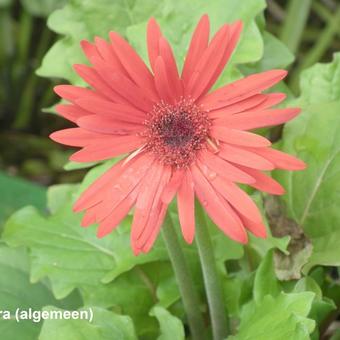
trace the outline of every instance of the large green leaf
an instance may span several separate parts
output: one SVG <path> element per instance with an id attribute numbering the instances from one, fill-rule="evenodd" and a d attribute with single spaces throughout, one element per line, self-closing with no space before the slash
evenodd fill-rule
<path id="1" fill-rule="evenodd" d="M 332 63 L 318 63 L 303 72 L 300 81 L 301 95 L 302 105 L 315 104 L 325 102 L 340 101 L 340 53 L 335 53 Z M 321 116 L 328 120 L 324 115 L 324 112 L 321 112 Z"/>
<path id="2" fill-rule="evenodd" d="M 191 34 L 200 16 L 206 12 L 210 15 L 214 31 L 223 23 L 241 19 L 245 22 L 245 29 L 240 43 L 232 59 L 234 63 L 252 62 L 260 59 L 263 52 L 263 44 L 261 35 L 253 19 L 265 6 L 265 0 L 246 0 L 236 2 L 232 0 L 220 0 L 212 2 L 187 0 L 176 2 L 169 0 L 156 1 L 152 0 L 147 2 L 140 0 L 127 1 L 123 0 L 114 1 L 108 0 L 93 1 L 89 0 L 71 0 L 64 8 L 56 11 L 49 17 L 48 24 L 52 30 L 65 36 L 48 51 L 38 72 L 40 76 L 64 78 L 74 83 L 79 82 L 79 78 L 72 70 L 72 64 L 86 62 L 78 43 L 83 39 L 93 39 L 96 35 L 107 38 L 109 31 L 114 30 L 128 37 L 141 54 L 145 57 L 145 26 L 148 19 L 152 16 L 159 20 L 166 35 L 174 47 L 176 56 L 180 64 L 183 60 Z M 221 11 L 221 7 L 226 9 Z"/>
<path id="3" fill-rule="evenodd" d="M 185 340 L 184 328 L 182 322 L 177 318 L 170 313 L 164 308 L 157 306 L 151 310 L 151 314 L 155 316 L 160 324 L 160 328 L 161 334 L 158 338 L 158 340 Z"/>
<path id="4" fill-rule="evenodd" d="M 34 205 L 38 208 L 43 209 L 46 204 L 45 194 L 46 196 L 46 189 L 41 186 L 34 184 L 17 177 L 12 177 L 2 173 L 0 173 L 0 187 L 2 190 L 2 195 L 0 201 L 0 229 L 2 225 L 6 218 L 16 210 L 28 204 Z"/>
<path id="5" fill-rule="evenodd" d="M 286 203 L 289 215 L 303 228 L 307 236 L 312 240 L 313 252 L 304 270 L 308 271 L 311 267 L 318 264 L 327 265 L 340 265 L 340 249 L 339 245 L 340 239 L 340 212 L 338 208 L 340 203 L 340 193 L 339 189 L 340 175 L 340 100 L 339 75 L 339 53 L 334 59 L 333 63 L 314 66 L 303 74 L 301 82 L 302 94 L 297 103 L 302 106 L 303 111 L 300 116 L 285 126 L 281 147 L 283 151 L 296 155 L 307 163 L 308 167 L 305 171 L 295 172 L 279 172 L 276 176 L 287 189 L 287 193 L 283 198 Z"/>
<path id="6" fill-rule="evenodd" d="M 134 256 L 130 246 L 130 230 L 131 218 L 127 218 L 117 230 L 103 239 L 97 239 L 95 231 L 91 228 L 80 228 L 80 214 L 73 214 L 70 200 L 57 209 L 55 202 L 48 204 L 54 208 L 54 215 L 46 217 L 40 215 L 34 207 L 27 207 L 18 211 L 7 221 L 3 236 L 4 240 L 12 246 L 26 246 L 31 249 L 32 265 L 31 278 L 35 282 L 46 276 L 50 278 L 55 295 L 60 298 L 70 293 L 74 288 L 88 285 L 95 286 L 103 281 L 108 282 L 139 264 L 166 258 L 165 248 L 156 244 L 153 251 L 146 255 Z M 53 195 L 49 195 L 49 199 L 54 202 Z M 54 191 L 60 197 L 60 192 Z M 66 192 L 70 189 L 65 187 Z"/>
<path id="7" fill-rule="evenodd" d="M 158 333 L 158 326 L 156 320 L 149 315 L 149 311 L 157 301 L 157 294 L 156 292 L 158 283 L 168 277 L 173 277 L 172 269 L 169 263 L 165 262 L 158 262 L 135 267 L 130 271 L 120 275 L 113 281 L 107 284 L 99 284 L 95 287 L 83 287 L 81 290 L 85 304 L 98 306 L 119 312 L 130 316 L 134 321 L 138 336 L 153 339 Z"/>
<path id="8" fill-rule="evenodd" d="M 257 302 L 261 301 L 266 295 L 277 296 L 281 289 L 278 281 L 276 277 L 274 269 L 273 256 L 273 250 L 269 250 L 260 265 L 257 269 L 255 276 L 254 287 L 254 300 Z"/>
<path id="9" fill-rule="evenodd" d="M 133 340 L 137 339 L 132 321 L 129 317 L 117 314 L 98 307 L 88 307 L 84 309 L 87 311 L 91 308 L 93 313 L 93 320 L 77 319 L 48 319 L 44 321 L 39 340 L 119 340 Z M 44 311 L 48 312 L 61 310 L 54 307 L 45 307 Z"/>
<path id="10" fill-rule="evenodd" d="M 21 311 L 30 309 L 39 311 L 46 305 L 53 304 L 59 306 L 63 306 L 67 308 L 78 308 L 80 301 L 75 295 L 74 299 L 65 301 L 57 301 L 54 297 L 48 286 L 42 283 L 32 284 L 29 280 L 29 272 L 28 257 L 26 253 L 23 249 L 11 249 L 4 245 L 0 245 L 0 302 L 2 311 L 9 311 L 11 314 L 11 319 L 7 320 L 5 314 L 0 317 L 0 329 L 1 339 L 6 340 L 20 339 L 31 340 L 36 339 L 42 325 L 32 320 L 22 320 L 18 323 L 15 318 L 15 313 L 18 307 Z"/>
<path id="11" fill-rule="evenodd" d="M 305 340 L 310 339 L 309 334 L 314 330 L 314 321 L 306 318 L 311 308 L 311 305 L 314 298 L 314 294 L 310 292 L 304 292 L 302 293 L 293 293 L 289 294 L 281 293 L 276 299 L 269 295 L 263 298 L 259 304 L 252 302 L 245 307 L 241 316 L 241 321 L 239 331 L 236 336 L 230 337 L 227 339 L 243 340 L 250 339 L 273 340 L 284 340 L 288 339 L 301 340 Z"/>

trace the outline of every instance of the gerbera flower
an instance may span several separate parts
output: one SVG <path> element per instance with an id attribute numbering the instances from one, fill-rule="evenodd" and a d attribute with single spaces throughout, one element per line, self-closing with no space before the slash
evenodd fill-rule
<path id="1" fill-rule="evenodd" d="M 83 40 L 81 45 L 92 66 L 74 65 L 75 71 L 90 85 L 91 89 L 68 85 L 62 85 L 55 88 L 56 93 L 71 103 L 57 106 L 57 110 L 60 115 L 75 123 L 77 127 L 52 133 L 51 138 L 59 143 L 83 148 L 71 156 L 71 161 L 82 162 L 103 161 L 123 154 L 127 155 L 92 184 L 80 197 L 73 207 L 76 212 L 85 211 L 82 223 L 84 227 L 98 222 L 98 237 L 103 237 L 112 231 L 129 212 L 134 207 L 134 214 L 131 235 L 131 244 L 135 254 L 149 251 L 158 235 L 169 204 L 176 195 L 180 223 L 184 239 L 190 244 L 193 240 L 195 231 L 194 202 L 195 195 L 216 225 L 233 240 L 243 243 L 247 242 L 247 230 L 259 237 L 265 237 L 266 230 L 257 207 L 248 195 L 238 187 L 237 183 L 245 183 L 259 190 L 277 195 L 283 194 L 284 190 L 281 185 L 263 172 L 276 168 L 296 170 L 305 168 L 304 162 L 271 148 L 270 140 L 248 131 L 253 129 L 281 124 L 295 117 L 300 111 L 296 108 L 270 109 L 286 97 L 281 93 L 261 93 L 287 76 L 285 70 L 272 70 L 249 76 L 209 92 L 223 70 L 237 44 L 242 28 L 241 21 L 223 25 L 209 41 L 209 19 L 206 15 L 201 18 L 193 35 L 181 74 L 179 73 L 171 47 L 154 19 L 150 19 L 147 30 L 147 40 L 150 70 L 127 42 L 115 32 L 110 33 L 110 43 L 96 36 L 94 44 Z"/>

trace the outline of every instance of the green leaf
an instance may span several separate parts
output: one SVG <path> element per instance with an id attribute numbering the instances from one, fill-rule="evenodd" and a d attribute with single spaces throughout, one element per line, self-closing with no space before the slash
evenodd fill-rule
<path id="1" fill-rule="evenodd" d="M 57 301 L 53 296 L 48 286 L 42 283 L 32 284 L 29 280 L 28 257 L 26 253 L 23 249 L 11 249 L 4 245 L 0 245 L 0 292 L 1 310 L 11 312 L 11 320 L 7 320 L 3 314 L 0 319 L 0 327 L 1 339 L 6 340 L 20 339 L 31 340 L 37 339 L 41 326 L 41 324 L 28 320 L 21 320 L 17 323 L 15 317 L 15 313 L 16 309 L 25 310 L 32 308 L 32 310 L 41 310 L 45 305 L 52 304 L 59 306 L 64 306 L 68 304 L 68 301 Z M 79 301 L 76 297 L 72 302 L 76 308 L 79 306 Z"/>
<path id="2" fill-rule="evenodd" d="M 12 4 L 12 0 L 0 0 L 0 9 L 3 8 L 5 8 L 11 5 Z"/>
<path id="3" fill-rule="evenodd" d="M 281 290 L 279 283 L 276 277 L 274 269 L 273 256 L 273 250 L 270 250 L 266 255 L 262 261 L 256 272 L 255 276 L 254 287 L 254 299 L 257 303 L 261 301 L 266 295 L 277 296 Z"/>
<path id="4" fill-rule="evenodd" d="M 170 264 L 166 262 L 158 262 L 135 267 L 131 270 L 125 273 L 120 275 L 110 283 L 106 284 L 99 284 L 95 287 L 83 287 L 81 290 L 85 305 L 95 305 L 122 313 L 131 317 L 134 321 L 138 337 L 155 338 L 158 333 L 158 326 L 156 320 L 148 314 L 150 310 L 157 300 L 156 291 L 158 283 L 166 277 L 174 276 Z M 176 293 L 176 301 L 178 297 Z"/>
<path id="5" fill-rule="evenodd" d="M 328 316 L 336 307 L 335 303 L 327 297 L 323 297 L 322 291 L 320 287 L 316 281 L 310 276 L 306 276 L 298 281 L 294 287 L 293 292 L 300 292 L 309 291 L 315 293 L 315 298 L 313 301 L 311 310 L 309 314 L 310 318 L 314 319 L 319 328 L 323 322 Z M 319 337 L 318 330 L 317 328 L 314 332 L 315 335 L 317 335 L 317 340 Z"/>
<path id="6" fill-rule="evenodd" d="M 46 17 L 55 10 L 64 6 L 67 2 L 67 0 L 21 0 L 21 3 L 25 10 L 31 14 L 31 15 L 41 17 Z"/>
<path id="7" fill-rule="evenodd" d="M 62 208 L 65 204 L 65 202 L 74 200 L 73 199 L 74 193 L 78 185 L 72 184 L 61 184 L 57 185 L 53 185 L 48 188 L 47 193 L 47 207 L 50 213 L 53 214 L 58 212 L 58 210 Z"/>
<path id="8" fill-rule="evenodd" d="M 308 169 L 303 172 L 284 175 L 289 182 L 288 191 L 291 191 L 289 202 L 289 210 L 299 225 L 303 227 L 305 234 L 312 240 L 313 251 L 308 263 L 304 268 L 305 273 L 316 264 L 328 265 L 340 265 L 340 251 L 339 247 L 340 235 L 340 228 L 338 222 L 340 218 L 340 213 L 338 209 L 338 194 L 336 187 L 340 179 L 340 153 L 340 118 L 338 114 L 340 107 L 340 102 L 315 106 L 305 111 L 294 125 L 288 126 L 285 132 L 286 136 L 284 150 L 289 151 L 295 146 L 299 149 L 295 153 L 308 164 Z M 327 119 L 321 119 L 322 112 L 327 112 Z M 295 135 L 295 139 L 287 137 Z M 297 131 L 302 127 L 304 131 Z"/>
<path id="9" fill-rule="evenodd" d="M 83 169 L 87 168 L 92 167 L 98 163 L 94 162 L 80 163 L 76 162 L 70 161 L 64 165 L 64 170 L 69 171 Z"/>
<path id="10" fill-rule="evenodd" d="M 323 102 L 331 102 L 340 100 L 340 53 L 335 53 L 332 62 L 327 64 L 321 63 L 316 64 L 302 73 L 300 82 L 301 96 L 302 102 L 304 107 L 311 104 L 317 104 Z M 321 113 L 321 116 L 325 117 Z"/>
<path id="11" fill-rule="evenodd" d="M 0 185 L 2 194 L 0 204 L 0 227 L 9 215 L 18 209 L 25 205 L 30 204 L 35 206 L 40 209 L 44 209 L 46 202 L 45 196 L 46 194 L 46 189 L 41 186 L 32 183 L 17 177 L 12 177 L 7 175 L 0 172 Z"/>
<path id="12" fill-rule="evenodd" d="M 127 36 L 142 56 L 146 57 L 145 32 L 145 27 L 148 19 L 153 16 L 159 21 L 165 34 L 173 45 L 176 57 L 181 65 L 192 33 L 200 16 L 207 12 L 210 16 L 214 32 L 223 23 L 242 19 L 246 25 L 239 45 L 232 58 L 232 63 L 240 63 L 253 62 L 259 60 L 263 53 L 263 41 L 259 30 L 253 19 L 265 6 L 265 0 L 247 0 L 235 2 L 234 0 L 220 0 L 212 2 L 185 0 L 175 3 L 169 0 L 156 1 L 152 0 L 147 2 L 140 0 L 127 1 L 123 0 L 112 1 L 108 0 L 97 1 L 85 0 L 70 0 L 64 8 L 56 11 L 49 17 L 48 24 L 52 30 L 65 36 L 49 50 L 37 72 L 40 76 L 65 78 L 73 83 L 80 83 L 79 77 L 72 71 L 72 63 L 84 63 L 85 59 L 80 49 L 79 43 L 81 39 L 92 39 L 97 35 L 107 39 L 109 31 L 113 30 Z M 229 9 L 221 12 L 221 8 Z"/>
<path id="13" fill-rule="evenodd" d="M 184 328 L 182 322 L 176 317 L 170 314 L 166 309 L 162 307 L 157 306 L 152 309 L 150 313 L 156 317 L 160 325 L 161 335 L 156 339 L 161 340 L 184 340 L 185 338 Z"/>
<path id="14" fill-rule="evenodd" d="M 157 242 L 152 252 L 137 257 L 133 255 L 130 245 L 130 232 L 131 218 L 127 218 L 116 231 L 102 239 L 98 239 L 93 228 L 80 228 L 80 222 L 81 216 L 72 212 L 70 200 L 68 201 L 51 216 L 43 217 L 32 207 L 27 207 L 17 212 L 7 221 L 3 237 L 6 242 L 12 246 L 26 246 L 31 249 L 32 261 L 31 279 L 36 281 L 46 276 L 50 277 L 54 294 L 60 298 L 70 293 L 74 288 L 87 285 L 95 286 L 101 282 L 108 282 L 139 264 L 166 258 L 166 252 L 163 246 L 159 246 Z"/>
<path id="15" fill-rule="evenodd" d="M 39 340 L 66 340 L 70 339 L 75 340 L 123 340 L 133 340 L 137 339 L 132 321 L 129 317 L 117 314 L 98 307 L 88 307 L 83 309 L 87 311 L 91 308 L 93 312 L 93 318 L 92 322 L 84 319 L 48 319 L 44 321 Z M 48 307 L 43 309 L 46 311 L 59 311 L 61 310 L 54 307 Z"/>
<path id="16" fill-rule="evenodd" d="M 264 46 L 263 57 L 253 65 L 242 67 L 242 70 L 245 69 L 247 70 L 246 74 L 257 72 L 273 69 L 280 68 L 284 68 L 291 64 L 294 60 L 294 56 L 286 46 L 285 44 L 284 44 L 269 32 L 263 32 L 263 38 Z"/>
<path id="17" fill-rule="evenodd" d="M 228 339 L 243 340 L 247 339 L 276 340 L 284 340 L 288 339 L 301 340 L 306 340 L 310 338 L 309 335 L 313 330 L 315 325 L 314 321 L 306 318 L 311 308 L 311 305 L 315 294 L 308 292 L 302 293 L 293 293 L 289 294 L 281 293 L 276 299 L 269 295 L 263 298 L 259 305 L 252 302 L 245 307 L 241 316 L 241 321 L 239 331 L 236 336 L 228 337 Z"/>
<path id="18" fill-rule="evenodd" d="M 283 151 L 296 155 L 307 163 L 308 167 L 305 171 L 293 172 L 279 172 L 275 176 L 287 188 L 287 194 L 283 198 L 286 203 L 289 215 L 304 229 L 305 233 L 312 241 L 313 251 L 308 263 L 304 268 L 305 273 L 315 265 L 340 265 L 340 226 L 338 222 L 340 220 L 338 184 L 340 180 L 340 101 L 333 101 L 338 98 L 337 93 L 338 83 L 337 71 L 340 58 L 337 54 L 332 64 L 316 65 L 304 73 L 301 82 L 303 92 L 297 104 L 302 105 L 303 111 L 299 117 L 285 125 L 281 147 Z M 308 87 L 305 80 L 308 79 Z"/>

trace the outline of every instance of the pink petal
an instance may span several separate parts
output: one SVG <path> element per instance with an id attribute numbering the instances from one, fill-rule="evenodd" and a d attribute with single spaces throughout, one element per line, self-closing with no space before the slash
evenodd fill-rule
<path id="1" fill-rule="evenodd" d="M 250 109 L 253 111 L 257 111 L 262 110 L 273 107 L 283 101 L 286 97 L 287 96 L 283 93 L 268 93 L 270 94 L 265 94 L 265 100 L 252 108 Z"/>
<path id="2" fill-rule="evenodd" d="M 88 110 L 90 112 L 100 115 L 112 118 L 112 119 L 116 119 L 134 123 L 142 123 L 146 117 L 145 112 L 141 111 L 134 107 L 129 105 L 123 104 L 119 104 L 108 101 L 104 99 L 82 98 L 75 101 L 77 105 L 84 109 Z"/>
<path id="3" fill-rule="evenodd" d="M 106 64 L 101 62 L 97 59 L 94 59 L 95 67 L 96 70 L 116 94 L 116 97 L 112 99 L 114 101 L 118 103 L 126 103 L 134 106 L 145 112 L 149 112 L 153 105 L 153 103 L 148 93 L 147 88 L 143 88 L 139 87 L 128 78 L 124 76 L 124 75 L 114 71 L 110 66 Z"/>
<path id="4" fill-rule="evenodd" d="M 261 148 L 257 149 L 257 148 L 252 151 L 267 159 L 277 168 L 289 170 L 302 170 L 306 168 L 306 164 L 302 161 L 291 155 L 287 154 L 275 149 L 269 148 Z"/>
<path id="5" fill-rule="evenodd" d="M 274 169 L 274 165 L 266 159 L 256 154 L 245 149 L 239 147 L 235 147 L 227 144 L 221 144 L 219 153 L 218 154 L 221 158 L 234 163 L 246 166 L 251 168 L 263 170 L 270 170 Z"/>
<path id="6" fill-rule="evenodd" d="M 171 86 L 168 78 L 164 61 L 159 55 L 156 59 L 155 64 L 155 84 L 159 97 L 167 102 L 173 103 L 173 94 L 171 90 Z"/>
<path id="7" fill-rule="evenodd" d="M 96 223 L 96 218 L 97 206 L 93 206 L 87 210 L 86 211 L 81 221 L 81 226 L 83 227 L 87 227 L 95 223 Z"/>
<path id="8" fill-rule="evenodd" d="M 227 45 L 223 53 L 222 59 L 221 60 L 216 70 L 212 76 L 209 82 L 206 86 L 202 94 L 201 92 L 201 96 L 208 92 L 217 80 L 222 72 L 236 47 L 237 43 L 238 43 L 243 26 L 242 21 L 238 21 L 233 24 L 229 26 L 229 37 L 230 37 Z"/>
<path id="9" fill-rule="evenodd" d="M 299 114 L 301 110 L 297 108 L 288 108 L 286 109 L 279 109 L 260 111 L 248 112 L 242 113 L 221 119 L 216 120 L 216 124 L 224 125 L 230 128 L 244 130 L 249 130 L 269 126 L 273 126 L 287 122 L 295 117 Z"/>
<path id="10" fill-rule="evenodd" d="M 183 82 L 187 85 L 196 67 L 199 60 L 204 52 L 208 46 L 209 38 L 209 33 L 210 29 L 209 18 L 207 15 L 203 15 L 200 20 L 193 34 L 183 68 L 182 75 Z"/>
<path id="11" fill-rule="evenodd" d="M 241 170 L 236 166 L 221 158 L 217 154 L 213 154 L 207 151 L 202 153 L 200 157 L 202 161 L 202 163 L 218 174 L 220 176 L 228 180 L 247 184 L 255 182 L 255 181 L 250 175 L 245 172 Z"/>
<path id="12" fill-rule="evenodd" d="M 91 112 L 85 110 L 77 106 L 69 104 L 65 105 L 66 104 L 58 104 L 55 109 L 60 115 L 72 122 L 76 123 L 77 119 L 78 119 L 83 116 L 85 116 L 91 114 Z"/>
<path id="13" fill-rule="evenodd" d="M 71 85 L 58 85 L 54 87 L 54 92 L 56 93 L 62 98 L 72 102 L 80 98 L 88 97 L 95 98 L 103 98 L 92 90 L 85 88 L 77 86 Z"/>
<path id="14" fill-rule="evenodd" d="M 153 245 L 158 235 L 164 220 L 167 210 L 167 205 L 165 204 L 161 204 L 159 208 L 159 210 L 157 214 L 157 219 L 150 235 L 148 239 L 141 250 L 142 252 L 147 253 L 149 252 Z"/>
<path id="15" fill-rule="evenodd" d="M 148 52 L 150 64 L 152 69 L 155 70 L 155 64 L 156 58 L 160 55 L 159 50 L 159 40 L 162 35 L 160 28 L 158 24 L 154 18 L 150 18 L 150 19 L 147 26 L 147 42 Z"/>
<path id="16" fill-rule="evenodd" d="M 272 86 L 281 80 L 287 75 L 287 71 L 283 70 L 270 70 L 258 74 L 254 74 L 246 77 L 224 86 L 201 98 L 199 104 L 203 105 L 205 109 L 213 110 L 214 109 L 218 109 L 227 106 L 245 99 L 260 93 L 266 89 Z"/>
<path id="17" fill-rule="evenodd" d="M 256 134 L 243 131 L 239 130 L 231 129 L 223 126 L 213 125 L 211 129 L 211 134 L 215 139 L 220 140 L 227 143 L 232 144 L 244 146 L 261 147 L 270 146 L 271 142 L 264 137 Z"/>
<path id="18" fill-rule="evenodd" d="M 106 193 L 118 180 L 123 173 L 129 173 L 133 174 L 139 169 L 141 164 L 140 161 L 148 161 L 144 154 L 140 154 L 126 163 L 126 159 L 123 159 L 113 166 L 101 176 L 97 179 L 83 192 L 74 205 L 73 210 L 76 212 L 86 209 L 103 201 L 105 197 Z"/>
<path id="19" fill-rule="evenodd" d="M 109 134 L 120 136 L 131 135 L 135 135 L 144 129 L 143 125 L 139 125 L 122 121 L 117 120 L 112 118 L 94 115 L 87 115 L 89 116 L 84 116 L 78 119 L 77 122 L 78 126 L 89 131 L 94 132 L 101 134 L 106 134 L 111 135 Z"/>
<path id="20" fill-rule="evenodd" d="M 118 57 L 114 51 L 111 44 L 107 42 L 103 39 L 99 37 L 95 37 L 95 44 L 97 48 L 97 50 L 99 54 L 107 64 L 109 64 L 115 71 L 120 73 L 127 77 L 129 77 L 129 75 L 123 66 Z"/>
<path id="21" fill-rule="evenodd" d="M 257 94 L 255 95 L 240 101 L 216 110 L 208 111 L 209 118 L 214 119 L 227 117 L 233 114 L 245 111 L 254 107 L 255 107 L 266 100 L 267 96 L 268 95 L 262 94 Z"/>
<path id="22" fill-rule="evenodd" d="M 184 174 L 184 170 L 174 170 L 174 171 L 170 180 L 165 187 L 162 194 L 161 199 L 164 203 L 169 204 L 172 200 L 176 194 L 182 182 Z"/>
<path id="23" fill-rule="evenodd" d="M 150 178 L 144 182 L 145 186 L 141 191 L 141 193 L 136 204 L 136 209 L 132 228 L 131 239 L 132 245 L 136 252 L 142 251 L 147 252 L 151 247 L 158 233 L 166 211 L 167 204 L 164 204 L 160 199 L 164 188 L 170 177 L 171 173 L 170 167 L 158 166 L 158 170 L 155 168 L 154 177 L 150 174 Z M 150 182 L 151 177 L 156 183 L 154 184 Z"/>
<path id="24" fill-rule="evenodd" d="M 161 37 L 159 41 L 160 56 L 161 56 L 164 62 L 164 64 L 166 68 L 167 78 L 168 78 L 171 85 L 172 91 L 174 96 L 177 98 L 181 97 L 183 94 L 183 89 L 182 85 L 181 80 L 179 77 L 178 71 L 175 59 L 173 53 L 172 49 L 167 40 L 163 37 Z"/>
<path id="25" fill-rule="evenodd" d="M 162 167 L 158 163 L 154 163 L 154 166 L 151 167 L 143 181 L 141 187 L 137 200 L 132 227 L 131 238 L 133 241 L 137 241 L 141 236 L 146 228 L 146 224 L 150 216 L 152 207 L 155 199 L 156 193 L 158 191 L 160 182 L 162 177 Z"/>
<path id="26" fill-rule="evenodd" d="M 137 85 L 141 88 L 147 90 L 151 98 L 155 98 L 155 90 L 154 86 L 153 77 L 151 73 L 143 61 L 140 57 L 128 43 L 126 40 L 125 40 L 115 32 L 110 32 L 110 37 L 112 44 L 113 48 L 119 59 L 122 64 L 130 76 Z"/>
<path id="27" fill-rule="evenodd" d="M 285 191 L 283 187 L 276 181 L 274 179 L 255 169 L 248 168 L 246 167 L 240 166 L 240 168 L 248 173 L 257 181 L 254 183 L 248 184 L 251 186 L 261 191 L 262 191 L 275 195 L 281 195 L 285 193 Z"/>
<path id="28" fill-rule="evenodd" d="M 80 128 L 68 128 L 70 129 L 65 129 L 54 132 L 50 135 L 50 138 L 55 141 L 59 143 L 71 146 L 81 147 L 84 146 L 91 144 L 96 140 L 101 140 L 105 137 L 100 134 L 84 130 Z"/>
<path id="29" fill-rule="evenodd" d="M 195 191 L 203 207 L 207 212 L 210 217 L 217 226 L 227 235 L 232 239 L 238 242 L 243 243 L 247 243 L 247 235 L 242 225 L 239 220 L 235 218 L 235 214 L 232 214 L 226 203 L 220 195 L 216 192 L 208 181 L 196 166 L 193 166 L 191 170 L 193 175 Z"/>
<path id="30" fill-rule="evenodd" d="M 217 69 L 219 64 L 222 60 L 224 51 L 229 40 L 229 29 L 227 25 L 223 25 L 213 38 L 207 49 L 203 53 L 198 62 L 194 70 L 198 75 L 197 77 L 191 77 L 190 81 L 185 89 L 185 93 L 195 100 L 201 95 L 208 84 L 212 78 Z"/>
<path id="31" fill-rule="evenodd" d="M 102 59 L 102 58 L 98 51 L 96 46 L 88 41 L 84 40 L 83 39 L 80 43 L 82 49 L 88 60 L 92 63 L 92 58 L 98 58 Z"/>
<path id="32" fill-rule="evenodd" d="M 130 135 L 132 136 L 112 137 L 108 137 L 100 141 L 96 141 L 90 145 L 85 147 L 81 150 L 71 155 L 70 160 L 77 162 L 88 162 L 99 161 L 109 159 L 132 151 L 136 149 L 141 146 L 141 140 L 139 137 Z"/>
<path id="33" fill-rule="evenodd" d="M 262 238 L 266 238 L 267 236 L 267 232 L 266 227 L 263 222 L 257 223 L 251 220 L 244 216 L 240 216 L 241 219 L 245 228 L 255 235 L 257 237 Z"/>
<path id="34" fill-rule="evenodd" d="M 133 206 L 136 200 L 137 195 L 136 191 L 133 191 L 122 200 L 106 218 L 102 220 L 98 228 L 97 235 L 100 239 L 101 238 L 112 232 L 126 216 L 129 212 Z"/>
<path id="35" fill-rule="evenodd" d="M 235 184 L 229 181 L 224 180 L 221 176 L 216 176 L 211 182 L 216 191 L 220 193 L 234 208 L 234 209 L 254 222 L 262 222 L 262 217 L 256 205 L 248 195 L 241 189 Z"/>

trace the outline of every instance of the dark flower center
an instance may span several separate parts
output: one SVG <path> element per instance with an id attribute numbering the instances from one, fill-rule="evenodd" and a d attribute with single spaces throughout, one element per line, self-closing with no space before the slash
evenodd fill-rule
<path id="1" fill-rule="evenodd" d="M 192 140 L 195 133 L 195 129 L 191 121 L 186 112 L 181 112 L 177 115 L 172 113 L 164 115 L 158 123 L 158 130 L 164 141 L 167 145 L 175 147 L 182 147 Z"/>
<path id="2" fill-rule="evenodd" d="M 170 105 L 162 102 L 156 105 L 150 113 L 148 119 L 145 123 L 147 129 L 143 135 L 146 139 L 146 148 L 156 156 L 164 164 L 178 167 L 184 167 L 190 165 L 195 158 L 198 151 L 202 149 L 208 136 L 210 124 L 207 114 L 191 101 L 184 99 L 174 105 Z"/>

